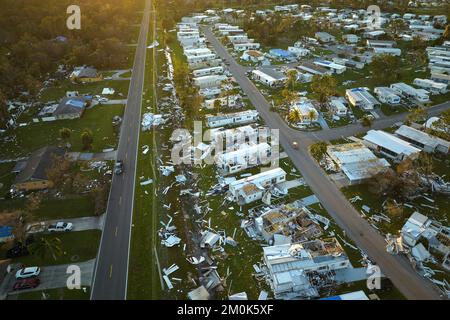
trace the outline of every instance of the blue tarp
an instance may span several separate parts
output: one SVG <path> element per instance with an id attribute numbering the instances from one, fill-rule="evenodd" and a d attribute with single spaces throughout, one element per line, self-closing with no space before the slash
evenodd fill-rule
<path id="1" fill-rule="evenodd" d="M 332 297 L 327 297 L 319 299 L 320 300 L 341 300 L 343 299 L 339 296 L 330 296 Z"/>
<path id="2" fill-rule="evenodd" d="M 288 58 L 292 57 L 292 54 L 288 51 L 281 49 L 270 49 L 269 52 L 270 55 L 276 57 L 284 58 Z"/>
<path id="3" fill-rule="evenodd" d="M 13 228 L 9 226 L 0 226 L 0 238 L 4 238 L 9 237 L 12 235 L 12 230 Z"/>

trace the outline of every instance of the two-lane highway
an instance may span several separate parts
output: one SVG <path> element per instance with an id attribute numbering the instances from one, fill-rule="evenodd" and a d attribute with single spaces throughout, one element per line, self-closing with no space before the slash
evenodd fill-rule
<path id="1" fill-rule="evenodd" d="M 96 261 L 95 271 L 91 291 L 91 299 L 98 300 L 126 300 L 129 252 L 134 197 L 136 164 L 141 114 L 141 108 L 144 79 L 147 39 L 149 28 L 151 0 L 146 0 L 135 56 L 131 81 L 129 87 L 128 98 L 122 124 L 117 155 L 117 159 L 124 161 L 124 172 L 120 175 L 114 175 L 112 182 L 100 246 Z"/>
<path id="2" fill-rule="evenodd" d="M 334 219 L 339 226 L 346 231 L 347 235 L 379 265 L 383 274 L 389 277 L 398 289 L 409 299 L 439 299 L 440 295 L 430 282 L 423 278 L 412 268 L 407 259 L 401 256 L 393 256 L 386 252 L 384 238 L 373 229 L 359 214 L 325 173 L 317 164 L 308 153 L 308 146 L 311 142 L 322 138 L 319 134 L 315 135 L 301 132 L 290 128 L 278 114 L 270 111 L 270 105 L 258 89 L 246 76 L 245 69 L 236 62 L 214 35 L 209 28 L 203 28 L 206 37 L 221 58 L 229 63 L 229 68 L 234 77 L 266 123 L 270 128 L 279 130 L 281 144 L 297 168 L 303 175 L 307 183 L 319 199 L 321 203 Z M 300 150 L 294 150 L 291 145 L 291 141 L 298 141 L 300 145 Z M 353 131 L 365 130 L 361 127 L 354 126 Z M 448 105 L 439 108 L 445 109 Z"/>

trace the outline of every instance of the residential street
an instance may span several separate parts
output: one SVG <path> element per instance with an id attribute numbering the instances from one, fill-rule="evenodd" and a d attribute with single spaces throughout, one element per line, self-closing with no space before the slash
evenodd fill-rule
<path id="1" fill-rule="evenodd" d="M 129 89 L 128 98 L 122 125 L 120 139 L 116 159 L 124 161 L 124 172 L 120 175 L 114 175 L 108 202 L 107 210 L 92 286 L 91 299 L 100 300 L 121 300 L 126 299 L 129 250 L 132 222 L 137 154 L 141 115 L 141 106 L 145 67 L 147 37 L 149 28 L 151 0 L 146 0 L 145 6 L 134 63 L 132 76 Z"/>
<path id="2" fill-rule="evenodd" d="M 224 47 L 213 34 L 209 28 L 203 28 L 205 35 L 216 51 L 219 56 L 230 63 L 229 69 L 241 87 L 266 123 L 271 129 L 280 129 L 280 143 L 293 162 L 303 175 L 306 182 L 317 196 L 324 207 L 330 214 L 341 228 L 345 230 L 348 236 L 361 248 L 380 266 L 382 273 L 388 276 L 399 290 L 409 299 L 440 299 L 439 294 L 430 282 L 420 276 L 414 271 L 409 262 L 403 256 L 393 256 L 386 252 L 384 238 L 364 220 L 308 153 L 308 147 L 314 140 L 329 140 L 369 130 L 358 124 L 339 129 L 325 130 L 313 133 L 303 133 L 290 128 L 278 114 L 270 111 L 270 105 L 258 89 L 246 76 L 244 68 L 237 64 Z M 375 122 L 373 128 L 379 128 L 386 127 L 405 118 L 406 113 L 389 118 L 383 118 Z M 448 109 L 450 102 L 430 109 L 430 114 Z M 292 141 L 297 141 L 301 145 L 299 150 L 293 149 L 291 145 Z"/>

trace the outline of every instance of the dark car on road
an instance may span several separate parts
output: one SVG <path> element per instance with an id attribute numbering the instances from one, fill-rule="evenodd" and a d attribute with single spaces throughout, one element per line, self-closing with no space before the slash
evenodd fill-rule
<path id="1" fill-rule="evenodd" d="M 119 175 L 123 173 L 123 162 L 122 160 L 118 160 L 115 164 L 114 169 L 114 173 L 117 175 Z"/>
<path id="2" fill-rule="evenodd" d="M 13 286 L 13 290 L 21 290 L 35 288 L 40 285 L 40 279 L 38 278 L 29 278 L 27 279 L 23 279 L 16 281 L 14 285 Z"/>

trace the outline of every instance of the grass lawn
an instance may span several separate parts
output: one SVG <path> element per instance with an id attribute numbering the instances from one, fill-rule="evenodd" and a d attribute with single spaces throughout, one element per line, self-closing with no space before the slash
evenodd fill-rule
<path id="1" fill-rule="evenodd" d="M 115 89 L 115 94 L 107 97 L 111 98 L 121 98 L 119 94 L 120 92 L 123 96 L 122 99 L 127 97 L 129 85 L 129 81 L 122 80 L 118 81 L 112 80 L 107 80 L 96 82 L 81 84 L 76 84 L 71 82 L 71 81 L 67 79 L 60 82 L 59 85 L 53 86 L 43 91 L 39 101 L 43 102 L 54 101 L 58 101 L 65 96 L 67 91 L 77 91 L 81 94 L 101 95 L 103 88 L 108 87 Z"/>
<path id="2" fill-rule="evenodd" d="M 72 147 L 71 151 L 82 151 L 82 147 L 80 135 L 85 128 L 89 129 L 93 132 L 94 140 L 92 148 L 92 152 L 99 152 L 106 148 L 116 147 L 117 140 L 113 130 L 112 122 L 112 118 L 117 115 L 122 116 L 125 108 L 123 105 L 98 105 L 86 110 L 82 118 L 71 120 L 61 120 L 50 122 L 45 122 L 33 123 L 24 127 L 19 127 L 14 130 L 15 142 L 0 142 L 0 157 L 5 158 L 12 158 L 20 156 L 24 156 L 41 147 L 48 145 L 59 144 L 59 130 L 64 127 L 70 128 L 72 131 L 71 139 Z"/>
<path id="3" fill-rule="evenodd" d="M 137 180 L 135 192 L 133 219 L 133 225 L 130 248 L 130 255 L 128 279 L 128 288 L 127 299 L 160 299 L 163 295 L 158 274 L 154 252 L 154 247 L 157 246 L 156 239 L 157 235 L 156 230 L 159 224 L 159 212 L 162 212 L 162 203 L 156 196 L 156 187 L 159 183 L 157 175 L 155 173 L 156 159 L 158 145 L 155 136 L 155 130 L 145 132 L 141 132 L 139 140 L 139 151 L 142 146 L 147 145 L 152 146 L 151 150 L 146 156 L 139 152 L 138 153 L 136 173 Z M 162 61 L 154 65 L 152 57 L 152 51 L 148 50 L 146 58 L 146 64 L 144 86 L 144 92 L 142 106 L 142 113 L 148 112 L 147 107 L 153 106 L 153 112 L 157 113 L 154 99 L 156 92 L 153 91 L 154 75 L 153 69 L 157 66 L 161 67 Z M 146 179 L 151 178 L 154 180 L 153 184 L 145 188 L 141 187 L 139 183 L 139 179 L 142 175 Z M 152 43 L 152 25 L 150 25 L 148 43 Z M 157 58 L 164 59 L 163 54 L 159 53 Z"/>
<path id="4" fill-rule="evenodd" d="M 43 201 L 39 209 L 36 210 L 34 214 L 36 220 L 40 221 L 64 218 L 76 218 L 81 217 L 92 216 L 94 212 L 94 202 L 92 198 L 88 196 L 78 197 L 63 199 L 57 199 L 47 200 Z"/>
<path id="5" fill-rule="evenodd" d="M 13 263 L 21 263 L 27 266 L 44 266 L 66 264 L 85 261 L 92 259 L 96 257 L 101 235 L 101 231 L 97 230 L 89 230 L 85 231 L 78 231 L 64 233 L 43 235 L 46 239 L 57 238 L 61 239 L 61 247 L 63 251 L 63 255 L 59 256 L 56 260 L 48 256 L 43 259 L 42 257 L 30 255 L 13 259 Z"/>
<path id="6" fill-rule="evenodd" d="M 387 288 L 383 289 L 383 284 L 380 290 L 371 291 L 367 287 L 366 281 L 359 281 L 348 284 L 341 285 L 339 288 L 340 294 L 348 293 L 363 290 L 368 297 L 370 294 L 374 293 L 382 300 L 406 300 L 402 293 L 394 286 L 391 288 Z"/>
<path id="7" fill-rule="evenodd" d="M 404 106 L 393 106 L 385 104 L 382 104 L 381 107 L 381 111 L 382 111 L 384 115 L 389 116 L 399 113 L 407 112 L 409 110 Z"/>
<path id="8" fill-rule="evenodd" d="M 45 300 L 90 300 L 90 287 L 83 287 L 79 290 L 76 289 L 70 290 L 67 288 L 61 288 L 30 292 L 22 293 L 15 295 L 11 295 L 7 298 L 10 300 L 44 300 L 43 295 L 45 293 Z M 85 288 L 86 292 L 82 289 Z"/>
<path id="9" fill-rule="evenodd" d="M 15 174 L 10 172 L 15 167 L 15 162 L 12 162 L 8 163 L 0 163 L 0 198 L 3 196 L 9 191 L 10 187 L 14 180 L 15 176 Z"/>
<path id="10" fill-rule="evenodd" d="M 127 71 L 127 72 L 121 74 L 120 77 L 123 78 L 130 78 L 132 74 L 132 73 L 131 71 Z"/>

